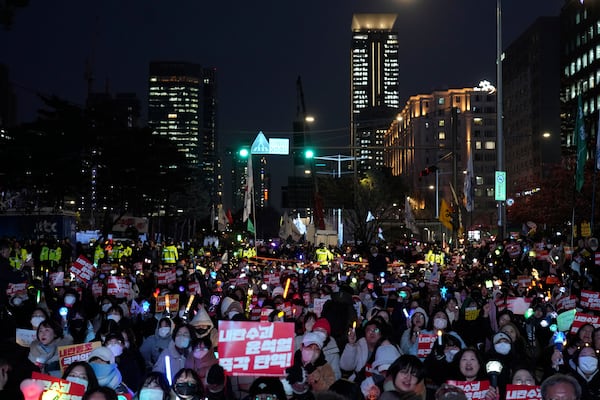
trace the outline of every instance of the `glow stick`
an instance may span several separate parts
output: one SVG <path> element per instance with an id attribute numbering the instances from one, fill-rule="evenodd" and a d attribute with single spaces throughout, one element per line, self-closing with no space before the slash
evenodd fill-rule
<path id="1" fill-rule="evenodd" d="M 40 303 L 41 297 L 41 291 L 39 290 L 37 290 L 36 303 Z"/>
<path id="2" fill-rule="evenodd" d="M 352 329 L 355 330 L 357 322 L 355 320 L 354 322 L 353 320 Z"/>
<path id="3" fill-rule="evenodd" d="M 284 299 L 288 297 L 287 296 L 290 284 L 291 279 L 289 278 L 288 277 L 286 283 L 284 293 L 283 295 Z"/>
<path id="4" fill-rule="evenodd" d="M 192 294 L 189 299 L 186 307 L 186 312 L 189 312 L 189 310 L 191 306 L 195 296 L 196 295 Z"/>
<path id="5" fill-rule="evenodd" d="M 442 343 L 442 331 L 440 330 L 437 331 L 438 341 L 438 343 L 441 347 Z"/>
<path id="6" fill-rule="evenodd" d="M 168 293 L 165 297 L 165 305 L 167 313 L 170 313 L 170 301 Z"/>
<path id="7" fill-rule="evenodd" d="M 166 376 L 169 382 L 169 386 L 173 385 L 172 384 L 171 369 L 170 360 L 170 356 L 166 355 L 164 361 L 165 359 L 165 366 Z"/>

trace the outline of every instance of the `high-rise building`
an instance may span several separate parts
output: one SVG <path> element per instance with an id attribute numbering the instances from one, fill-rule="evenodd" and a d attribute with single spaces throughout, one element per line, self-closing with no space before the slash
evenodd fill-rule
<path id="1" fill-rule="evenodd" d="M 389 125 L 389 121 L 395 116 L 399 108 L 399 72 L 398 49 L 398 35 L 393 29 L 397 14 L 354 14 L 352 24 L 351 69 L 351 145 L 353 149 L 353 155 L 358 158 L 357 171 L 362 173 L 370 169 L 383 166 L 383 145 L 384 135 Z"/>
<path id="2" fill-rule="evenodd" d="M 16 97 L 9 79 L 9 74 L 8 67 L 0 63 L 0 128 L 5 128 L 14 126 L 16 123 Z"/>
<path id="3" fill-rule="evenodd" d="M 217 99 L 216 70 L 203 68 L 198 64 L 183 62 L 151 62 L 149 69 L 148 124 L 155 134 L 164 136 L 173 141 L 180 152 L 184 154 L 187 164 L 201 174 L 200 180 L 208 191 L 212 202 L 218 202 L 217 196 L 217 137 L 216 133 L 217 125 Z"/>
<path id="4" fill-rule="evenodd" d="M 472 151 L 474 176 L 473 182 L 474 210 L 466 215 L 463 208 L 463 225 L 467 227 L 478 224 L 491 226 L 496 224 L 495 181 L 494 177 L 496 158 L 496 101 L 495 88 L 487 82 L 482 82 L 478 87 L 453 89 L 411 96 L 389 127 L 385 136 L 385 166 L 392 168 L 392 174 L 404 176 L 409 186 L 416 218 L 435 221 L 439 213 L 441 199 L 445 199 L 449 204 L 453 202 L 452 185 L 461 204 L 464 198 L 463 189 L 467 166 L 468 156 Z"/>
<path id="5" fill-rule="evenodd" d="M 561 73 L 560 77 L 561 81 L 561 148 L 563 156 L 573 156 L 576 152 L 576 142 L 574 136 L 575 119 L 577 112 L 577 97 L 581 94 L 583 112 L 585 123 L 585 131 L 588 132 L 588 149 L 593 148 L 589 143 L 595 143 L 598 126 L 598 114 L 600 107 L 600 2 L 594 1 L 567 0 L 561 11 L 560 21 L 561 27 Z"/>
<path id="6" fill-rule="evenodd" d="M 503 100 L 504 116 L 503 121 L 505 144 L 505 161 L 507 176 L 507 191 L 511 197 L 525 191 L 530 191 L 532 183 L 552 173 L 551 164 L 560 164 L 560 25 L 558 17 L 542 17 L 537 20 L 506 49 L 503 64 Z"/>

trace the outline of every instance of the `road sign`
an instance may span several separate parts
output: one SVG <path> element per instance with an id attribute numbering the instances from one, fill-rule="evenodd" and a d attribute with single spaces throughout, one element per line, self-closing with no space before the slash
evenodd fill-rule
<path id="1" fill-rule="evenodd" d="M 495 174 L 495 201 L 505 201 L 506 199 L 506 172 L 504 171 L 496 171 Z"/>
<path id="2" fill-rule="evenodd" d="M 256 137 L 251 147 L 251 154 L 269 154 L 270 149 L 270 145 L 262 131 L 260 131 Z"/>
<path id="3" fill-rule="evenodd" d="M 282 155 L 289 155 L 289 139 L 283 138 L 269 138 L 269 154 Z"/>

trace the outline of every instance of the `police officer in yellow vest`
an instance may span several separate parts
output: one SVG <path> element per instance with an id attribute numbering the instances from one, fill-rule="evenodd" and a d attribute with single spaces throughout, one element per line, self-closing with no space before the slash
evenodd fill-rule
<path id="1" fill-rule="evenodd" d="M 321 266 L 325 266 L 328 265 L 329 261 L 332 261 L 334 257 L 330 250 L 326 248 L 324 243 L 320 243 L 318 248 L 316 249 L 315 254 L 316 260 Z"/>
<path id="2" fill-rule="evenodd" d="M 105 255 L 104 250 L 100 241 L 98 241 L 95 247 L 94 254 L 94 266 L 98 266 L 100 261 L 104 258 Z"/>
<path id="3" fill-rule="evenodd" d="M 56 241 L 51 246 L 49 250 L 48 257 L 50 264 L 51 268 L 59 265 L 62 257 L 62 250 Z"/>
<path id="4" fill-rule="evenodd" d="M 22 248 L 19 242 L 15 241 L 12 248 L 9 257 L 10 266 L 17 270 L 21 269 L 27 258 L 27 253 L 26 249 Z"/>
<path id="5" fill-rule="evenodd" d="M 166 264 L 171 265 L 176 264 L 176 263 L 178 259 L 178 252 L 177 248 L 174 244 L 173 240 L 170 240 L 168 244 L 169 245 L 164 246 L 162 252 L 162 260 L 163 264 Z"/>
<path id="6" fill-rule="evenodd" d="M 253 258 L 257 256 L 256 250 L 254 247 L 250 247 L 248 244 L 244 250 L 243 249 L 242 256 L 245 258 Z"/>

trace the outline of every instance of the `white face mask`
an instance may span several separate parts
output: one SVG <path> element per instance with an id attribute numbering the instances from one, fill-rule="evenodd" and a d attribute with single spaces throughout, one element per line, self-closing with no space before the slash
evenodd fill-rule
<path id="1" fill-rule="evenodd" d="M 317 356 L 316 351 L 315 351 L 311 349 L 303 349 L 301 350 L 302 356 L 302 360 L 304 364 L 312 363 Z"/>
<path id="2" fill-rule="evenodd" d="M 139 396 L 139 400 L 161 400 L 164 398 L 164 394 L 162 390 L 157 388 L 142 388 L 140 391 Z"/>
<path id="3" fill-rule="evenodd" d="M 195 349 L 193 353 L 193 357 L 197 359 L 200 359 L 206 356 L 207 353 L 208 355 L 208 349 Z"/>
<path id="4" fill-rule="evenodd" d="M 45 319 L 45 317 L 34 316 L 36 317 L 32 317 L 30 322 L 33 327 L 37 329 L 37 328 Z"/>
<path id="5" fill-rule="evenodd" d="M 76 301 L 76 297 L 72 295 L 67 295 L 66 297 L 65 295 L 64 301 L 65 305 L 69 306 L 73 305 Z"/>
<path id="6" fill-rule="evenodd" d="M 437 329 L 441 330 L 446 328 L 447 326 L 447 320 L 443 318 L 435 318 L 433 322 L 433 325 L 435 329 Z"/>
<path id="7" fill-rule="evenodd" d="M 111 349 L 111 351 L 115 357 L 119 357 L 123 352 L 123 346 L 122 346 L 118 344 L 111 344 L 107 346 L 110 351 Z"/>
<path id="8" fill-rule="evenodd" d="M 493 345 L 496 352 L 502 355 L 506 355 L 510 352 L 511 348 L 511 344 L 504 342 L 500 342 Z"/>
<path id="9" fill-rule="evenodd" d="M 583 373 L 588 374 L 590 374 L 596 371 L 598 366 L 598 360 L 596 357 L 590 356 L 582 356 L 580 357 L 579 358 L 579 367 Z"/>
<path id="10" fill-rule="evenodd" d="M 121 316 L 117 314 L 111 314 L 107 316 L 107 320 L 112 320 L 118 323 L 121 319 Z"/>
<path id="11" fill-rule="evenodd" d="M 175 343 L 176 347 L 181 348 L 179 349 L 184 349 L 188 347 L 190 343 L 190 338 L 188 337 L 184 337 L 180 336 L 175 338 Z"/>
<path id="12" fill-rule="evenodd" d="M 170 333 L 170 328 L 168 327 L 160 327 L 158 330 L 158 335 L 163 338 L 166 338 Z"/>
<path id="13" fill-rule="evenodd" d="M 452 349 L 445 352 L 445 357 L 447 361 L 448 362 L 452 362 L 455 356 L 459 351 L 458 349 Z"/>
<path id="14" fill-rule="evenodd" d="M 68 381 L 74 383 L 83 385 L 87 391 L 88 384 L 88 380 L 79 377 L 71 376 L 67 376 L 66 379 Z"/>

